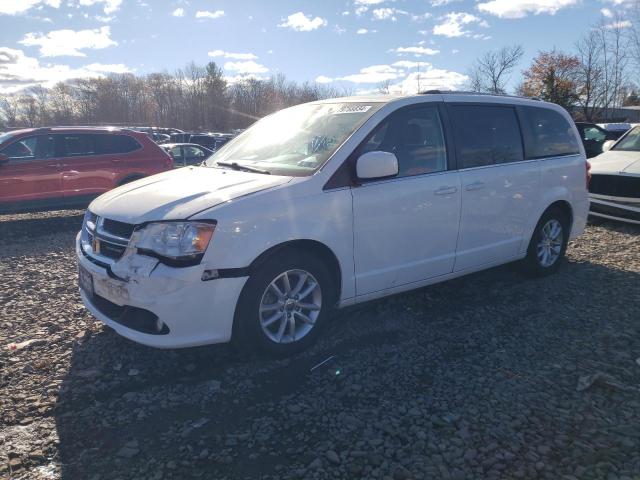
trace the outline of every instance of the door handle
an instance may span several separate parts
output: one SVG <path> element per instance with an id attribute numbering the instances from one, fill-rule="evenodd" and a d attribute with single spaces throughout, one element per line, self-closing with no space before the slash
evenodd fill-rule
<path id="1" fill-rule="evenodd" d="M 442 187 L 440 188 L 433 193 L 436 195 L 447 195 L 452 194 L 457 192 L 457 188 L 455 187 Z"/>
<path id="2" fill-rule="evenodd" d="M 62 166 L 59 164 L 47 164 L 47 167 L 50 168 L 59 168 Z"/>
<path id="3" fill-rule="evenodd" d="M 484 182 L 482 182 L 478 181 L 467 185 L 465 186 L 465 190 L 468 191 L 478 190 L 484 188 L 485 185 Z"/>

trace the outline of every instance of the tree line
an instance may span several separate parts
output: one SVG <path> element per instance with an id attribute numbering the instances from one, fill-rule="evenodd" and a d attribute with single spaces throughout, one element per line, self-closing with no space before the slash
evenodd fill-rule
<path id="1" fill-rule="evenodd" d="M 18 94 L 4 97 L 0 101 L 0 114 L 6 127 L 26 127 L 60 125 L 104 125 L 176 127 L 189 131 L 216 131 L 223 132 L 246 127 L 259 118 L 291 105 L 337 96 L 345 93 L 331 87 L 308 82 L 302 83 L 287 80 L 282 73 L 267 79 L 248 78 L 230 84 L 214 61 L 204 66 L 191 63 L 173 73 L 156 73 L 140 76 L 132 74 L 114 74 L 101 78 L 87 78 L 58 83 L 50 89 L 40 86 L 32 87 Z"/>

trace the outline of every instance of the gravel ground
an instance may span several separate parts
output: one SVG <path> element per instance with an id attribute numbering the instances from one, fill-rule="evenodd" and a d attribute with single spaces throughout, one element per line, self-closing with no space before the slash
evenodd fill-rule
<path id="1" fill-rule="evenodd" d="M 292 359 L 275 360 L 239 356 L 226 346 L 170 351 L 155 350 L 129 342 L 95 321 L 83 308 L 77 291 L 73 241 L 82 219 L 82 211 L 0 216 L 0 477 L 23 479 L 74 479 L 295 478 L 468 479 L 472 478 L 639 479 L 640 471 L 640 228 L 610 223 L 589 226 L 585 235 L 570 245 L 568 260 L 557 275 L 541 280 L 525 279 L 510 265 L 339 312 L 316 347 Z"/>

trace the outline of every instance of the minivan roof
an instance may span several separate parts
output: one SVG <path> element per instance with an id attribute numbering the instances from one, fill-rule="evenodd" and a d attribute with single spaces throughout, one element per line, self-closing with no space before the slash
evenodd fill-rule
<path id="1" fill-rule="evenodd" d="M 466 100 L 476 100 L 480 103 L 484 102 L 488 102 L 492 99 L 498 100 L 500 103 L 504 103 L 505 99 L 518 101 L 524 103 L 534 102 L 539 103 L 546 103 L 537 98 L 531 97 L 526 97 L 502 94 L 494 94 L 477 92 L 444 90 L 429 90 L 420 93 L 408 95 L 406 94 L 388 94 L 352 96 L 319 100 L 312 103 L 332 103 L 339 102 L 348 103 L 352 102 L 361 103 L 389 103 L 397 100 L 416 97 L 423 97 L 431 95 L 445 96 L 449 95 L 454 96 L 464 96 Z"/>

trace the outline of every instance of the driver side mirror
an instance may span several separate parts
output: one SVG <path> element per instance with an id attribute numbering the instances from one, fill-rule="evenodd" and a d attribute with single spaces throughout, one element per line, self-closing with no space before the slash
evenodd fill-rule
<path id="1" fill-rule="evenodd" d="M 9 162 L 10 158 L 5 154 L 0 153 L 0 166 L 8 162 Z"/>
<path id="2" fill-rule="evenodd" d="M 609 151 L 616 142 L 615 140 L 608 140 L 603 143 L 602 150 L 604 152 Z"/>
<path id="3" fill-rule="evenodd" d="M 381 151 L 372 151 L 362 155 L 357 159 L 356 168 L 356 174 L 359 179 L 365 179 L 369 180 L 386 178 L 394 176 L 398 174 L 398 162 L 395 154 Z"/>

